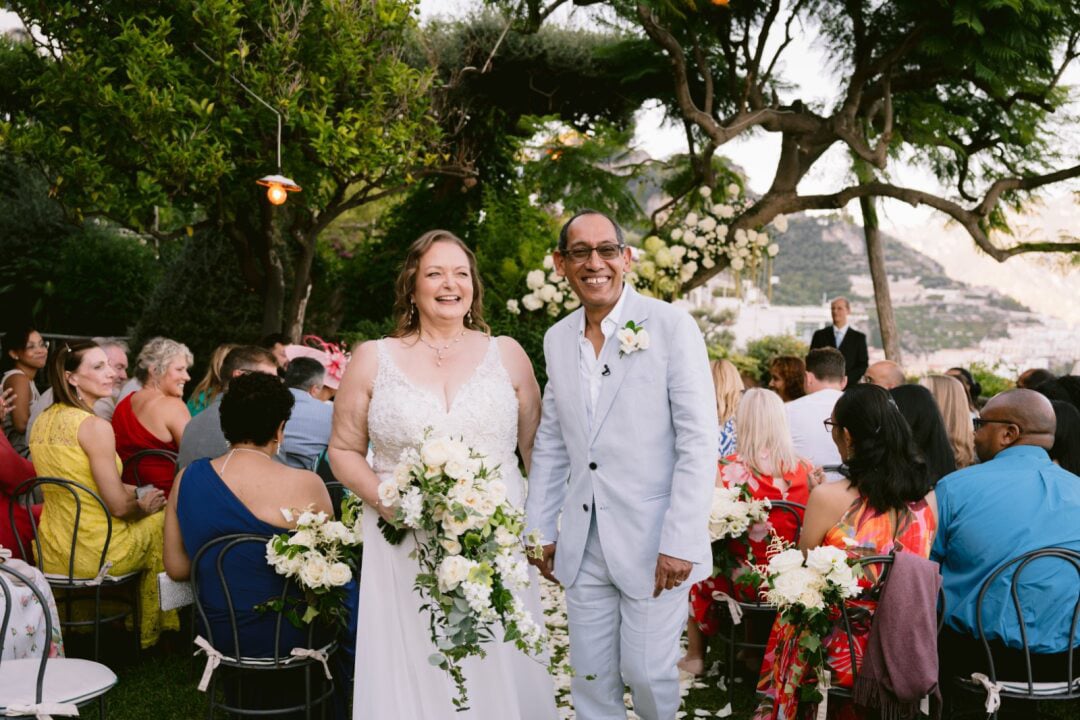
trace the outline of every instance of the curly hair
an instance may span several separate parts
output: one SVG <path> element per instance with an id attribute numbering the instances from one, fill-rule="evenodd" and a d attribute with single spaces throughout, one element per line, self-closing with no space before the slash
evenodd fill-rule
<path id="1" fill-rule="evenodd" d="M 769 366 L 770 373 L 775 373 L 783 383 L 783 391 L 780 397 L 785 403 L 802 397 L 806 394 L 805 389 L 805 377 L 806 367 L 802 359 L 794 356 L 780 356 L 773 359 Z"/>
<path id="2" fill-rule="evenodd" d="M 166 372 L 172 360 L 177 357 L 185 358 L 188 368 L 193 364 L 193 355 L 186 345 L 161 336 L 150 339 L 141 349 L 136 362 L 140 368 L 155 375 L 161 375 Z"/>
<path id="3" fill-rule="evenodd" d="M 250 373 L 233 378 L 228 386 L 228 391 L 223 394 L 220 409 L 221 427 L 227 441 L 231 444 L 247 442 L 261 447 L 273 440 L 278 428 L 289 419 L 295 400 L 293 395 L 277 376 L 260 373 Z"/>
<path id="4" fill-rule="evenodd" d="M 889 393 L 881 387 L 870 384 L 859 384 L 848 388 L 838 400 L 833 410 L 833 419 L 838 426 L 848 431 L 852 439 L 851 453 L 847 461 L 847 476 L 851 483 L 876 511 L 903 510 L 908 503 L 922 499 L 931 489 L 930 476 L 926 463 L 914 442 L 908 425 Z"/>

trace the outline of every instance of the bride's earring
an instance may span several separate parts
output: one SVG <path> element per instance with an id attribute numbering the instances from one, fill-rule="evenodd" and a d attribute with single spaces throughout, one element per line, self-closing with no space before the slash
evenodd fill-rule
<path id="1" fill-rule="evenodd" d="M 410 299 L 409 322 L 411 322 L 415 319 L 417 311 L 416 308 L 415 301 Z"/>
<path id="2" fill-rule="evenodd" d="M 472 317 L 471 308 L 466 314 L 464 320 L 465 320 L 465 324 L 468 325 L 472 323 Z"/>

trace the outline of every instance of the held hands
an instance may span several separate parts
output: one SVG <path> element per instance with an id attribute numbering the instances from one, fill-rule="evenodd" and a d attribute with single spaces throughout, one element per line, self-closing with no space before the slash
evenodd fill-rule
<path id="1" fill-rule="evenodd" d="M 560 584 L 557 578 L 553 575 L 554 565 L 554 560 L 556 549 L 556 543 L 550 543 L 540 547 L 538 553 L 536 548 L 532 547 L 526 547 L 526 555 L 529 563 L 537 567 L 544 578 L 556 584 Z"/>
<path id="2" fill-rule="evenodd" d="M 141 493 L 136 492 L 136 502 L 142 512 L 146 515 L 151 515 L 163 509 L 166 504 L 166 497 L 160 489 L 152 488 Z"/>
<path id="3" fill-rule="evenodd" d="M 672 557 L 661 553 L 658 556 L 655 574 L 655 583 L 653 597 L 658 597 L 663 590 L 670 590 L 678 586 L 688 578 L 693 566 L 691 562 Z"/>

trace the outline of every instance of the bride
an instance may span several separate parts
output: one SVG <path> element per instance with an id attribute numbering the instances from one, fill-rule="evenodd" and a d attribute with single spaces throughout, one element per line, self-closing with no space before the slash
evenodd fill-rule
<path id="1" fill-rule="evenodd" d="M 512 502 L 522 507 L 524 489 L 514 448 L 519 449 L 527 470 L 540 414 L 540 393 L 528 356 L 511 337 L 491 337 L 482 318 L 482 292 L 474 255 L 460 239 L 447 231 L 435 230 L 423 234 L 410 248 L 396 283 L 397 326 L 390 337 L 362 344 L 354 352 L 336 398 L 329 457 L 336 477 L 360 496 L 368 507 L 363 525 L 364 545 L 360 591 L 353 717 L 410 720 L 556 719 L 553 685 L 542 664 L 501 640 L 485 645 L 486 658 L 471 658 L 463 663 L 468 689 L 469 711 L 457 713 L 451 701 L 457 695 L 450 676 L 427 660 L 436 651 L 413 584 L 419 567 L 410 554 L 416 545 L 411 534 L 398 546 L 388 544 L 377 527 L 375 512 L 390 520 L 394 511 L 378 503 L 378 480 L 391 474 L 404 448 L 418 444 L 428 426 L 437 435 L 457 436 L 499 464 Z M 523 599 L 538 623 L 543 621 L 536 571 Z M 373 446 L 372 464 L 365 459 L 369 441 Z"/>

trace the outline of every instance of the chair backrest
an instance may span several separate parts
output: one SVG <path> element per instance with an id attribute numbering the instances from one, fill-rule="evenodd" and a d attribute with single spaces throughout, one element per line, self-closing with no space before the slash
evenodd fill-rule
<path id="1" fill-rule="evenodd" d="M 774 513 L 791 516 L 795 524 L 795 531 L 792 541 L 797 543 L 800 537 L 806 506 L 802 504 L 790 501 L 782 500 L 772 500 L 769 516 L 771 521 Z"/>
<path id="2" fill-rule="evenodd" d="M 243 580 L 227 576 L 226 557 L 239 546 L 257 544 L 264 547 L 271 539 L 270 535 L 248 534 L 233 534 L 219 537 L 208 542 L 199 549 L 192 561 L 191 580 L 195 606 L 208 640 L 213 647 L 220 650 L 222 637 L 215 638 L 212 624 L 207 614 L 205 600 L 203 594 L 205 579 L 200 578 L 203 557 L 214 549 L 218 551 L 214 564 L 214 575 L 222 590 L 225 601 L 234 659 L 239 659 L 244 656 L 241 646 L 237 612 L 254 612 L 254 608 L 238 607 L 234 600 L 234 590 Z M 267 610 L 274 613 L 273 661 L 276 666 L 290 657 L 292 647 L 284 648 L 284 656 L 281 648 L 282 622 L 286 619 L 288 597 L 297 594 L 296 586 L 286 578 L 279 597 L 267 597 L 264 601 L 280 600 L 283 607 L 280 611 Z M 307 635 L 307 647 L 313 647 L 313 626 L 309 625 Z M 267 564 L 266 569 L 271 575 L 275 571 Z"/>
<path id="3" fill-rule="evenodd" d="M 894 557 L 890 555 L 877 555 L 858 558 L 857 563 L 865 574 L 869 565 L 881 565 L 881 569 L 874 584 L 862 593 L 864 597 L 869 596 L 873 597 L 879 594 L 882 588 L 894 561 Z M 847 601 L 841 603 L 840 613 L 842 625 L 847 636 L 851 670 L 853 677 L 857 677 L 859 669 L 856 654 L 856 645 L 853 637 L 852 620 Z"/>
<path id="4" fill-rule="evenodd" d="M 1071 566 L 1076 573 L 1080 589 L 1080 552 L 1062 547 L 1048 547 L 1027 552 L 1002 564 L 987 577 L 980 588 L 976 605 L 976 630 L 978 639 L 982 642 L 987 658 L 990 682 L 997 682 L 991 648 L 985 631 L 983 607 L 988 591 L 996 580 L 1009 569 L 1015 567 L 1010 583 L 1010 597 L 1018 620 L 1025 661 L 1029 694 L 1034 694 L 1031 654 L 1028 641 L 1028 626 L 1023 614 L 1024 606 L 1018 589 L 1022 574 L 1037 561 L 1061 561 Z M 1058 697 L 1065 698 L 1080 697 L 1080 689 L 1074 682 L 1073 652 L 1065 652 L 1069 683 Z M 1069 631 L 1070 647 L 1075 648 L 1078 642 L 1077 627 L 1080 616 L 1080 591 L 1079 589 L 1073 608 Z M 1028 598 L 1028 608 L 1041 607 L 1046 598 Z M 1015 678 L 1005 678 L 1011 682 Z"/>
<path id="5" fill-rule="evenodd" d="M 11 527 L 15 528 L 14 514 L 16 505 L 21 503 L 26 510 L 31 525 L 36 556 L 29 553 L 20 536 L 16 532 L 16 540 L 23 558 L 29 560 L 34 557 L 39 567 L 44 567 L 45 562 L 39 536 L 37 522 L 32 511 L 34 494 L 40 487 L 51 485 L 56 486 L 69 493 L 75 505 L 74 523 L 71 529 L 71 541 L 68 559 L 68 569 L 67 576 L 69 580 L 75 579 L 74 570 L 78 546 L 79 526 L 83 513 L 83 502 L 96 503 L 106 519 L 106 534 L 97 565 L 99 571 L 105 563 L 112 537 L 112 517 L 103 500 L 94 491 L 82 484 L 68 479 L 53 477 L 37 477 L 25 481 L 18 486 L 13 494 L 13 500 L 9 507 L 9 520 Z"/>
<path id="6" fill-rule="evenodd" d="M 326 488 L 330 496 L 333 509 L 334 509 L 335 518 L 341 519 L 341 504 L 348 490 L 343 483 L 337 481 L 325 482 Z"/>
<path id="7" fill-rule="evenodd" d="M 10 576 L 30 589 L 44 611 L 46 629 L 45 640 L 42 644 L 42 655 L 37 674 L 35 704 L 41 704 L 43 696 L 43 685 L 53 632 L 52 620 L 48 601 L 42 592 L 30 578 L 17 571 L 7 563 L 0 563 L 0 592 L 3 596 L 4 602 L 4 611 L 2 621 L 0 625 L 0 640 L 9 638 L 8 629 L 12 607 L 15 602 L 12 580 L 4 575 Z M 2 653 L 0 653 L 0 664 L 2 664 Z"/>
<path id="8" fill-rule="evenodd" d="M 141 462 L 148 457 L 161 457 L 170 461 L 173 465 L 173 477 L 177 473 L 177 467 L 178 453 L 172 451 L 159 448 L 148 448 L 137 452 L 130 456 L 123 464 L 125 471 L 128 467 L 132 467 L 132 476 L 136 486 L 141 486 L 143 483 L 139 475 L 139 470 Z"/>

